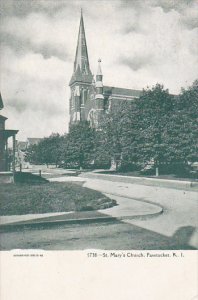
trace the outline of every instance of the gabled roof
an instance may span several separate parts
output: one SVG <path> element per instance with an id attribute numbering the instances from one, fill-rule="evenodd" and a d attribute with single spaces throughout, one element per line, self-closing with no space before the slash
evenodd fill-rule
<path id="1" fill-rule="evenodd" d="M 140 97 L 142 93 L 142 91 L 140 90 L 129 89 L 116 87 L 106 86 L 104 86 L 103 89 L 104 94 L 110 96 L 110 95 L 113 96 L 135 97 Z"/>

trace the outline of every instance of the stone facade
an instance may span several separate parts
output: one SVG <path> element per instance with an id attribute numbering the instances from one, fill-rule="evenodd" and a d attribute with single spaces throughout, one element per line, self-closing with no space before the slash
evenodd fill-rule
<path id="1" fill-rule="evenodd" d="M 71 94 L 69 106 L 70 114 L 70 125 L 80 121 L 86 120 L 90 121 L 91 127 L 99 128 L 102 117 L 108 110 L 111 107 L 112 101 L 132 100 L 139 97 L 142 91 L 129 89 L 107 86 L 103 86 L 103 76 L 101 68 L 101 59 L 98 60 L 98 69 L 95 79 L 90 69 L 87 46 L 85 32 L 83 16 L 81 11 L 80 25 L 79 29 L 73 73 L 69 85 L 71 90 Z"/>

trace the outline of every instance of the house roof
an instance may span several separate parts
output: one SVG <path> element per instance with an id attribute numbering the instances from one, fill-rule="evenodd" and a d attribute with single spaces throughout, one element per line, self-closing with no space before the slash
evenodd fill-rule
<path id="1" fill-rule="evenodd" d="M 18 130 L 9 130 L 5 129 L 7 130 L 0 130 L 0 137 L 6 139 L 17 134 L 18 132 Z"/>
<path id="2" fill-rule="evenodd" d="M 103 91 L 105 95 L 114 96 L 112 95 L 131 97 L 140 97 L 142 93 L 142 91 L 140 90 L 129 89 L 116 87 L 106 86 L 104 86 Z"/>
<path id="3" fill-rule="evenodd" d="M 43 138 L 27 138 L 28 143 L 32 145 L 39 143 L 42 139 Z"/>
<path id="4" fill-rule="evenodd" d="M 9 119 L 8 118 L 1 115 L 0 114 L 0 119 L 5 120 Z"/>

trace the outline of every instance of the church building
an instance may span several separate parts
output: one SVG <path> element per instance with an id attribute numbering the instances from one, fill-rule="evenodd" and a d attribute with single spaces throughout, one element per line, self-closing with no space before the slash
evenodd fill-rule
<path id="1" fill-rule="evenodd" d="M 83 16 L 81 10 L 81 15 L 80 22 L 77 45 L 76 50 L 73 73 L 69 85 L 71 90 L 71 94 L 69 106 L 70 118 L 70 125 L 80 121 L 84 121 L 86 120 L 90 122 L 91 126 L 97 129 L 100 128 L 100 123 L 103 116 L 108 110 L 111 106 L 113 101 L 132 100 L 139 97 L 142 91 L 137 90 L 121 88 L 111 86 L 107 86 L 103 85 L 103 76 L 101 66 L 101 59 L 98 60 L 98 69 L 95 79 L 90 69 L 89 60 L 84 25 Z"/>

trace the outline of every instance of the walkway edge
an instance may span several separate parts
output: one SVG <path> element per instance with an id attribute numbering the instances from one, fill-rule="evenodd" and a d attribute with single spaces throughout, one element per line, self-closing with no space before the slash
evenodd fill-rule
<path id="1" fill-rule="evenodd" d="M 116 220 L 120 220 L 121 221 L 127 219 L 136 219 L 157 216 L 163 213 L 163 209 L 161 208 L 158 212 L 145 214 L 140 215 L 124 216 L 117 217 L 109 216 L 102 217 L 76 219 L 54 220 L 49 220 L 45 221 L 45 219 L 37 221 L 36 220 L 36 219 L 25 221 L 18 222 L 14 223 L 8 223 L 0 225 L 0 229 L 12 229 L 17 227 L 28 226 L 35 227 L 41 225 L 53 225 L 72 224 L 79 224 L 105 222 L 111 222 Z"/>
<path id="2" fill-rule="evenodd" d="M 198 189 L 198 181 L 188 181 L 164 179 L 153 178 L 147 177 L 138 177 L 119 175 L 115 175 L 103 174 L 91 172 L 86 172 L 88 173 L 83 173 L 78 176 L 79 177 L 83 178 L 109 180 L 115 182 L 121 182 L 134 184 L 149 185 L 161 187 L 171 188 L 188 189 L 195 191 Z"/>

